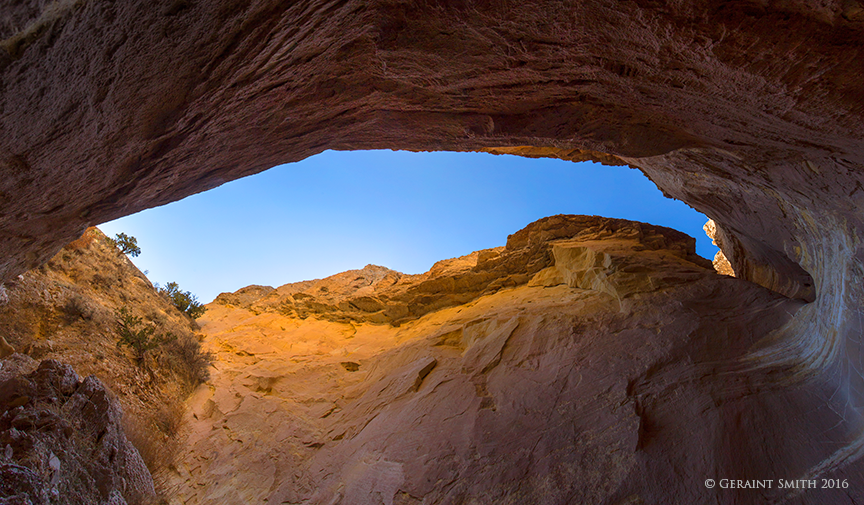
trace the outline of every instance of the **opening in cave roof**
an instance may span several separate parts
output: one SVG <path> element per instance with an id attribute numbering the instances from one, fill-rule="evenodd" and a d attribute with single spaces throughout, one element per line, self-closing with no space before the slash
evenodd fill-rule
<path id="1" fill-rule="evenodd" d="M 253 284 L 276 285 L 323 277 L 373 263 L 406 273 L 424 273 L 438 260 L 464 255 L 476 250 L 504 245 L 507 235 L 542 217 L 557 214 L 583 214 L 622 218 L 670 227 L 684 232 L 697 239 L 697 253 L 710 260 L 717 250 L 701 228 L 708 219 L 682 202 L 666 198 L 640 171 L 623 166 L 606 166 L 595 163 L 470 152 L 327 151 L 297 163 L 282 165 L 176 202 L 99 225 L 109 237 L 121 232 L 137 237 L 143 253 L 133 261 L 155 282 L 175 281 L 207 303 L 220 293 Z"/>

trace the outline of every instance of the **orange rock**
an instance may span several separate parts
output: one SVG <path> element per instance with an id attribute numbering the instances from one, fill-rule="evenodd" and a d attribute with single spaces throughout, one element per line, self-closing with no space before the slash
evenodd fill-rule
<path id="1" fill-rule="evenodd" d="M 709 262 L 692 255 L 693 239 L 671 230 L 632 222 L 580 216 L 557 216 L 539 221 L 510 236 L 507 247 L 440 263 L 426 274 L 399 277 L 377 266 L 270 292 L 241 306 L 214 301 L 201 320 L 206 346 L 217 355 L 212 381 L 199 389 L 190 404 L 188 439 L 172 482 L 184 503 L 416 503 L 627 503 L 638 499 L 648 503 L 760 503 L 785 497 L 779 489 L 706 489 L 706 478 L 773 478 L 817 467 L 834 450 L 825 437 L 839 445 L 851 442 L 849 433 L 835 427 L 842 419 L 841 399 L 826 413 L 821 382 L 778 385 L 773 368 L 762 368 L 763 336 L 785 329 L 808 306 L 754 284 L 715 273 Z M 444 304 L 424 292 L 414 300 L 429 300 L 421 314 L 394 325 L 365 320 L 339 305 L 357 293 L 382 300 L 382 293 L 415 293 L 428 282 L 455 291 L 459 285 L 473 286 L 479 270 L 491 272 L 466 302 Z M 294 303 L 328 299 L 307 315 L 261 308 L 270 295 L 287 296 L 295 289 Z M 807 500 L 839 501 L 842 491 L 818 489 L 805 493 Z M 489 290 L 490 280 L 522 274 L 530 280 Z M 832 470 L 854 486 L 864 484 L 855 468 Z M 786 437 L 807 442 L 788 445 Z"/>

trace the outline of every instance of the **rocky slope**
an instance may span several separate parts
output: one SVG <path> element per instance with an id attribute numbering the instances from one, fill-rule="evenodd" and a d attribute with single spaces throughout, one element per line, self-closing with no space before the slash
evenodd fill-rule
<path id="1" fill-rule="evenodd" d="M 10 442 L 16 463 L 40 465 L 37 473 L 54 487 L 54 475 L 43 468 L 51 450 L 58 457 L 63 469 L 58 478 L 72 490 L 92 487 L 92 481 L 66 469 L 99 467 L 97 482 L 125 478 L 120 462 L 114 469 L 114 454 L 126 455 L 124 429 L 151 469 L 158 472 L 171 464 L 185 397 L 207 374 L 208 362 L 192 329 L 193 323 L 155 290 L 148 279 L 95 227 L 62 249 L 51 261 L 5 285 L 0 310 L 0 336 L 7 347 L 0 351 L 0 374 L 12 373 L 12 363 L 22 363 L 14 381 L 5 384 L 0 400 L 0 410 L 10 412 L 0 423 L 0 448 Z M 123 308 L 156 328 L 156 334 L 173 334 L 175 339 L 152 351 L 141 363 L 125 348 L 118 347 L 118 311 Z M 91 431 L 111 433 L 111 438 L 97 437 L 98 446 L 88 447 L 88 442 L 70 449 L 65 441 L 58 446 L 56 440 L 35 446 L 13 431 L 22 429 L 18 419 L 32 418 L 40 433 L 45 417 L 49 426 L 61 426 L 76 444 Z M 37 368 L 37 360 L 55 360 L 63 365 L 50 365 L 60 376 L 49 381 L 63 381 L 62 396 L 41 383 L 48 379 L 40 375 L 23 377 Z M 77 494 L 62 494 L 49 496 L 49 503 L 100 503 L 95 498 Z M 79 395 L 85 394 L 92 399 L 97 391 L 102 399 L 93 409 L 81 411 Z M 129 496 L 121 485 L 110 489 L 98 484 L 104 500 L 116 488 L 135 503 L 141 502 L 134 492 Z M 83 446 L 99 458 L 108 457 L 109 461 L 85 461 Z M 15 414 L 15 401 L 30 397 L 22 413 Z M 79 387 L 76 373 L 87 377 Z"/>
<path id="2" fill-rule="evenodd" d="M 217 355 L 212 379 L 191 398 L 185 457 L 173 478 L 178 503 L 428 504 L 577 503 L 856 503 L 863 499 L 864 480 L 858 467 L 820 476 L 848 479 L 847 490 L 706 489 L 704 479 L 805 479 L 848 435 L 842 424 L 842 410 L 825 408 L 826 384 L 779 385 L 772 373 L 753 366 L 752 355 L 805 305 L 749 282 L 717 274 L 693 250 L 693 239 L 672 230 L 632 222 L 580 216 L 557 216 L 543 219 L 510 236 L 505 247 L 439 263 L 424 275 L 406 276 L 374 266 L 316 281 L 273 288 L 255 286 L 218 297 L 201 320 L 206 345 Z M 372 321 L 351 300 L 372 298 L 387 306 L 392 294 L 421 293 L 420 285 L 439 284 L 440 297 L 413 297 L 416 317 L 383 324 Z M 526 278 L 524 282 L 498 283 L 479 273 L 489 272 L 483 258 L 501 258 L 496 279 Z M 479 277 L 484 286 L 471 288 Z"/>

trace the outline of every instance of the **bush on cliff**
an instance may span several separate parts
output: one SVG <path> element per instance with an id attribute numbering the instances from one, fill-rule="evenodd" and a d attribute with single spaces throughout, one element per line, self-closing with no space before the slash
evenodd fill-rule
<path id="1" fill-rule="evenodd" d="M 115 312 L 118 319 L 118 333 L 120 337 L 117 343 L 118 347 L 126 346 L 132 351 L 139 365 L 143 367 L 145 363 L 147 352 L 177 338 L 170 333 L 162 335 L 154 336 L 156 328 L 153 326 L 145 325 L 140 317 L 134 316 L 128 311 L 126 307 L 124 307 Z"/>
<path id="2" fill-rule="evenodd" d="M 173 371 L 184 380 L 190 389 L 194 389 L 198 385 L 208 380 L 210 376 L 210 367 L 213 361 L 213 355 L 203 350 L 197 338 L 191 334 L 185 334 L 172 341 L 166 346 L 168 352 L 162 355 L 159 362 Z"/>
<path id="3" fill-rule="evenodd" d="M 186 314 L 193 319 L 200 317 L 206 310 L 203 304 L 199 303 L 195 295 L 188 291 L 182 291 L 176 282 L 169 282 L 163 287 L 157 286 L 158 291 L 166 296 L 170 299 L 177 309 Z"/>

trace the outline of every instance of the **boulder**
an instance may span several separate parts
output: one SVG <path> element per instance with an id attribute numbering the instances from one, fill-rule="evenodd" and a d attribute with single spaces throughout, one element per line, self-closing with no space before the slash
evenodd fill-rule
<path id="1" fill-rule="evenodd" d="M 0 459 L 0 478 L 3 494 L 0 503 L 21 504 L 85 503 L 108 504 L 142 503 L 155 497 L 153 481 L 137 450 L 126 438 L 121 425 L 122 409 L 117 401 L 99 380 L 91 375 L 82 381 L 70 366 L 51 360 L 45 360 L 33 372 L 4 373 L 0 382 L 0 446 L 5 448 Z M 14 365 L 15 360 L 8 358 L 0 363 Z"/>

